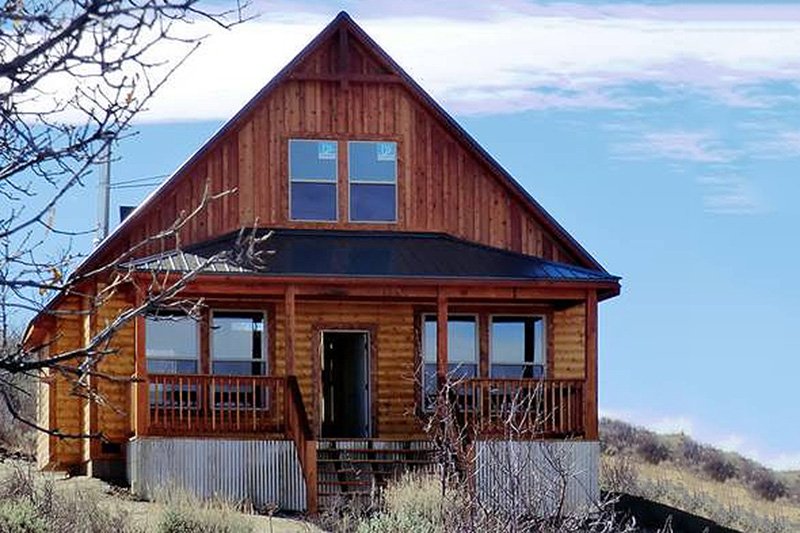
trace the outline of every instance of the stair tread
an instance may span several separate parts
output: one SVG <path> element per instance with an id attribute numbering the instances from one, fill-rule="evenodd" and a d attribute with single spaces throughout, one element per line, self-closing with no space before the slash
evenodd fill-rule
<path id="1" fill-rule="evenodd" d="M 418 453 L 425 454 L 434 452 L 434 449 L 396 449 L 374 448 L 319 448 L 318 453 L 366 453 L 379 454 L 383 453 L 390 454 L 409 454 Z"/>

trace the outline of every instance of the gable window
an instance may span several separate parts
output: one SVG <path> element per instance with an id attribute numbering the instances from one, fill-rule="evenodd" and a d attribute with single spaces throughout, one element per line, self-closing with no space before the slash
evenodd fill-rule
<path id="1" fill-rule="evenodd" d="M 162 310 L 147 315 L 145 319 L 145 340 L 147 371 L 151 373 L 193 374 L 198 372 L 198 356 L 199 352 L 198 331 L 198 324 L 193 318 L 182 312 L 169 310 Z"/>
<path id="2" fill-rule="evenodd" d="M 478 348 L 477 321 L 475 316 L 465 315 L 449 315 L 448 320 L 448 375 L 451 380 L 456 380 L 477 377 Z M 435 402 L 437 387 L 436 372 L 437 368 L 437 321 L 435 315 L 425 315 L 423 333 L 423 369 L 422 384 L 424 408 L 431 409 Z"/>
<path id="3" fill-rule="evenodd" d="M 349 193 L 349 221 L 360 222 L 396 222 L 397 215 L 397 142 L 350 141 L 348 145 Z"/>
<path id="4" fill-rule="evenodd" d="M 338 213 L 337 204 L 337 179 L 338 149 L 336 141 L 291 139 L 289 143 L 290 217 L 293 221 L 336 221 Z"/>
<path id="5" fill-rule="evenodd" d="M 211 369 L 213 374 L 232 375 L 267 375 L 265 324 L 264 314 L 260 312 L 244 312 L 214 311 L 212 316 L 211 331 Z"/>
<path id="6" fill-rule="evenodd" d="M 491 363 L 490 373 L 492 378 L 543 378 L 545 373 L 545 320 L 543 316 L 493 316 L 491 320 L 490 343 L 490 351 Z"/>

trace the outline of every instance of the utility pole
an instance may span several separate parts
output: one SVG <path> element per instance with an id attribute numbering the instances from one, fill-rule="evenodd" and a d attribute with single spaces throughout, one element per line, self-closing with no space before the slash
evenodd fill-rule
<path id="1" fill-rule="evenodd" d="M 108 235 L 109 225 L 110 191 L 111 165 L 111 144 L 112 140 L 109 138 L 103 148 L 103 156 L 100 162 L 100 172 L 98 182 L 98 220 L 97 233 L 93 243 L 95 247 Z"/>

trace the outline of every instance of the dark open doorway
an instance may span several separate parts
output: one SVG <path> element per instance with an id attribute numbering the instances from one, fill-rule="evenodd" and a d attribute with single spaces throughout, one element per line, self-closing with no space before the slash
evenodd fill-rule
<path id="1" fill-rule="evenodd" d="M 370 436 L 369 350 L 369 334 L 364 331 L 322 331 L 322 346 L 321 376 L 322 386 L 322 418 L 321 437 L 326 438 L 365 438 Z"/>

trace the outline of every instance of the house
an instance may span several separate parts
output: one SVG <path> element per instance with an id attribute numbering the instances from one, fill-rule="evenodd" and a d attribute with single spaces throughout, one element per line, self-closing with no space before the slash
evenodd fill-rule
<path id="1" fill-rule="evenodd" d="M 64 439 L 42 433 L 36 451 L 40 468 L 77 470 L 98 476 L 126 474 L 136 492 L 146 495 L 166 484 L 179 484 L 202 495 L 215 493 L 300 510 L 318 508 L 328 496 L 365 490 L 381 472 L 379 467 L 423 463 L 432 443 L 422 427 L 442 386 L 454 380 L 451 398 L 479 448 L 513 440 L 562 447 L 584 465 L 576 476 L 584 498 L 596 496 L 598 459 L 597 364 L 597 303 L 620 293 L 619 278 L 611 275 L 346 14 L 342 12 L 293 60 L 109 235 L 77 269 L 84 274 L 131 249 L 134 256 L 118 266 L 135 281 L 106 298 L 95 314 L 42 313 L 29 326 L 28 342 L 46 343 L 51 352 L 78 348 L 121 312 L 143 302 L 141 286 L 194 269 L 196 273 L 180 293 L 181 300 L 200 303 L 198 320 L 172 308 L 154 308 L 119 327 L 109 346 L 117 352 L 100 362 L 97 375 L 88 378 L 103 402 L 89 402 L 75 395 L 63 374 L 48 375 L 39 390 L 39 424 L 65 432 L 101 432 L 105 439 Z M 522 391 L 544 417 L 535 432 L 498 439 L 504 401 Z M 154 242 L 135 247 L 201 202 L 207 185 L 212 195 L 231 190 L 188 221 L 169 247 Z M 206 261 L 237 246 L 241 228 L 255 228 L 260 262 Z M 50 311 L 85 310 L 87 297 L 68 293 L 51 302 Z M 84 294 L 104 291 L 111 273 L 89 277 Z M 345 476 L 344 465 L 362 464 L 353 473 L 371 472 L 370 477 Z"/>

